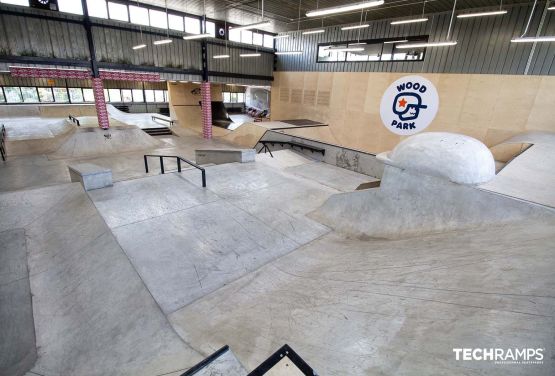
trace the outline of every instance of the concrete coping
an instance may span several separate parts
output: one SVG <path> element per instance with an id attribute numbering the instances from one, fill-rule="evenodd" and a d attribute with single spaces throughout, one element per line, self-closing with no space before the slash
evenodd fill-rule
<path id="1" fill-rule="evenodd" d="M 82 176 L 100 174 L 111 173 L 111 170 L 107 168 L 103 167 L 90 163 L 83 163 L 81 164 L 67 165 L 70 170 L 75 172 Z"/>

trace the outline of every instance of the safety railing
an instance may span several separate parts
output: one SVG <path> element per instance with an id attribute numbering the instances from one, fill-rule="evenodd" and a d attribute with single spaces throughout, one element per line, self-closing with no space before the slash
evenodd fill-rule
<path id="1" fill-rule="evenodd" d="M 0 144 L 0 152 L 2 160 L 5 161 L 6 159 L 6 154 L 5 143 L 6 133 L 5 126 L 3 125 L 1 126 L 1 130 L 0 139 L 1 137 Z"/>
<path id="2" fill-rule="evenodd" d="M 152 115 L 154 116 L 151 116 L 152 121 L 157 123 L 162 122 L 166 123 L 169 127 L 173 127 L 175 121 L 170 119 L 164 118 L 156 115 Z"/>
<path id="3" fill-rule="evenodd" d="M 206 174 L 205 169 L 197 164 L 179 156 L 157 155 L 144 155 L 144 159 L 145 169 L 146 173 L 149 173 L 148 161 L 148 157 L 159 158 L 160 164 L 160 169 L 162 174 L 165 174 L 164 162 L 164 158 L 175 158 L 177 162 L 178 173 L 182 171 L 181 161 L 189 165 L 201 171 L 202 177 L 202 186 L 206 188 Z"/>
<path id="4" fill-rule="evenodd" d="M 69 120 L 76 124 L 78 126 L 80 126 L 80 121 L 75 117 L 71 115 L 67 116 L 69 117 Z"/>

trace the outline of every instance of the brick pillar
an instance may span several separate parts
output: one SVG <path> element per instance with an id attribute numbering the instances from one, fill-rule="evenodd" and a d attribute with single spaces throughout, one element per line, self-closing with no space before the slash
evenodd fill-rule
<path id="1" fill-rule="evenodd" d="M 212 139 L 212 121 L 211 98 L 210 83 L 204 80 L 201 84 L 202 110 L 203 132 L 203 137 L 206 139 Z"/>
<path id="2" fill-rule="evenodd" d="M 103 82 L 101 78 L 92 78 L 93 93 L 94 93 L 96 111 L 97 111 L 98 122 L 99 126 L 103 129 L 108 129 L 110 125 L 109 124 L 109 118 L 108 114 L 104 95 L 104 91 Z"/>

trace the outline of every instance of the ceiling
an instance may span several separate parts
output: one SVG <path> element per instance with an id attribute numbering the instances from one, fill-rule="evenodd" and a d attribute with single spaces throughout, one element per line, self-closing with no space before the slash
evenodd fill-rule
<path id="1" fill-rule="evenodd" d="M 361 18 L 361 11 L 315 19 L 306 18 L 306 12 L 314 9 L 331 7 L 359 2 L 359 0 L 264 0 L 265 18 L 272 20 L 272 25 L 262 29 L 271 32 L 277 32 L 291 30 L 296 30 L 300 20 L 300 29 L 306 29 L 324 26 L 338 25 L 359 22 Z M 198 15 L 206 13 L 207 17 L 222 20 L 238 24 L 247 24 L 256 22 L 261 19 L 261 0 L 167 0 L 168 8 Z M 362 14 L 363 19 L 370 20 L 413 16 L 422 14 L 423 0 L 385 0 L 385 4 L 375 8 L 370 8 Z M 456 10 L 463 10 L 475 8 L 499 7 L 499 0 L 458 0 Z M 450 11 L 453 6 L 453 0 L 427 0 L 425 7 L 426 13 Z M 165 0 L 141 0 L 138 2 L 165 7 Z M 502 5 L 523 4 L 531 3 L 531 0 L 504 0 Z M 299 20 L 299 3 L 301 11 Z"/>

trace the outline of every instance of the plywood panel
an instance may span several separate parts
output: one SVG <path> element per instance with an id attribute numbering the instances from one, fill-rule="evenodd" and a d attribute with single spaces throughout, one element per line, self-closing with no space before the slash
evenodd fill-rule
<path id="1" fill-rule="evenodd" d="M 555 77 L 542 76 L 490 75 L 466 74 L 421 74 L 436 85 L 440 96 L 440 106 L 436 118 L 426 131 L 444 131 L 461 133 L 477 138 L 489 146 L 497 145 L 515 134 L 529 130 L 540 130 L 555 131 L 555 122 L 550 114 L 552 105 L 555 100 Z M 299 72 L 278 72 L 272 90 L 279 92 L 281 85 L 296 82 L 314 82 L 313 77 L 317 77 L 319 90 L 324 88 L 329 90 L 330 103 L 329 107 L 321 105 L 309 106 L 299 104 L 294 101 L 286 102 L 272 100 L 272 118 L 276 120 L 286 118 L 308 118 L 329 124 L 329 128 L 288 131 L 297 135 L 375 153 L 389 150 L 397 144 L 401 138 L 389 132 L 382 124 L 379 112 L 380 101 L 384 91 L 393 81 L 407 74 L 399 73 L 302 72 L 303 81 L 299 81 Z"/>

